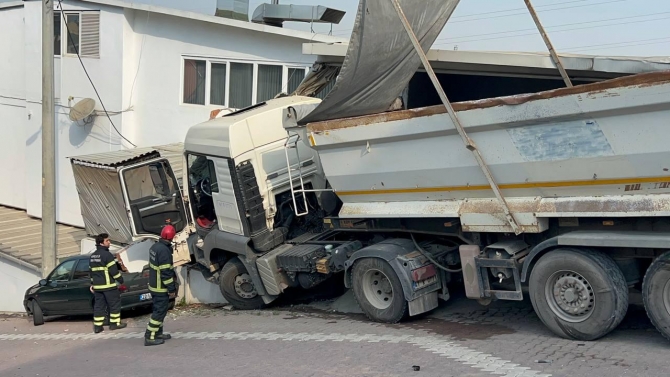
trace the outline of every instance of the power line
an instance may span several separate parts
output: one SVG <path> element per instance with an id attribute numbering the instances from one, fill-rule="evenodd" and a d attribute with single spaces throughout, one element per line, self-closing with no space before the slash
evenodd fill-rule
<path id="1" fill-rule="evenodd" d="M 555 30 L 550 33 L 554 34 L 564 32 L 590 29 L 631 24 L 651 22 L 654 21 L 670 19 L 670 16 L 649 20 L 643 20 L 633 21 L 615 24 L 601 25 L 590 26 L 577 28 L 572 28 L 560 30 Z M 513 38 L 531 36 L 535 36 L 540 35 L 537 32 L 533 33 L 528 33 L 516 35 L 494 37 L 469 40 L 457 41 L 444 42 L 436 43 L 432 46 L 436 46 L 448 44 L 460 44 L 483 41 L 501 39 Z M 494 36 L 494 33 L 490 34 Z"/>
<path id="2" fill-rule="evenodd" d="M 610 48 L 614 46 L 623 47 L 631 47 L 628 45 L 632 44 L 635 45 L 640 42 L 660 41 L 662 42 L 654 42 L 657 43 L 662 43 L 663 41 L 670 40 L 670 36 L 666 36 L 666 37 L 647 39 L 627 41 L 613 43 L 592 45 L 578 46 L 560 49 L 566 51 L 582 50 L 587 49 L 594 47 L 601 47 Z M 627 46 L 622 46 L 625 44 Z"/>
<path id="3" fill-rule="evenodd" d="M 657 16 L 665 14 L 670 14 L 670 12 L 661 12 L 659 13 L 647 14 L 643 15 L 631 16 L 623 17 L 589 21 L 557 25 L 547 26 L 544 28 L 548 29 L 580 25 L 623 20 L 636 18 Z M 461 36 L 450 37 L 446 38 L 440 38 L 435 41 L 452 41 L 455 39 L 460 39 L 485 36 L 514 33 L 514 32 L 535 31 L 537 35 L 537 28 L 527 28 L 525 29 L 519 29 L 506 31 L 476 34 Z M 593 27 L 607 26 L 611 26 L 609 25 L 602 25 L 598 26 Z M 652 19 L 647 21 L 653 21 Z"/>
<path id="4" fill-rule="evenodd" d="M 528 13 L 526 8 L 516 8 L 512 9 L 479 13 L 467 15 L 451 17 L 451 18 L 447 25 L 455 23 L 459 23 L 500 18 L 529 14 Z M 542 9 L 536 12 L 547 12 L 568 9 L 580 8 L 599 5 L 628 1 L 629 0 L 610 0 L 601 2 L 565 7 L 561 7 L 549 9 Z M 451 21 L 452 19 L 456 19 L 470 17 L 480 15 L 494 14 L 510 12 L 518 10 L 526 10 L 526 12 L 522 12 L 498 16 L 478 18 L 474 19 L 455 21 Z M 547 7 L 587 1 L 588 0 L 575 0 L 552 4 L 548 4 L 538 7 Z M 334 30 L 333 35 L 339 34 L 350 33 L 352 29 Z M 338 31 L 338 33 L 334 32 Z"/>
<path id="5" fill-rule="evenodd" d="M 79 53 L 79 49 L 72 36 L 68 27 L 64 12 L 62 8 L 62 4 L 61 0 L 58 0 L 58 4 L 65 28 L 67 30 L 68 38 L 72 44 L 79 61 L 89 81 L 92 86 L 101 105 L 111 125 L 120 137 L 122 138 L 134 147 L 138 147 L 124 136 L 117 128 L 114 124 L 109 113 L 108 113 L 99 93 L 88 72 Z"/>
<path id="6" fill-rule="evenodd" d="M 611 0 L 602 2 L 589 4 L 574 6 L 554 8 L 553 9 L 539 10 L 537 11 L 538 13 L 543 12 L 548 12 L 552 11 L 569 9 L 580 8 L 591 6 L 601 5 L 614 3 L 621 2 L 629 0 Z M 506 15 L 488 17 L 471 19 L 467 20 L 453 21 L 450 22 L 451 24 L 468 22 L 482 20 L 494 19 L 514 16 L 521 15 L 527 15 L 529 12 L 522 12 L 518 13 L 514 13 Z"/>

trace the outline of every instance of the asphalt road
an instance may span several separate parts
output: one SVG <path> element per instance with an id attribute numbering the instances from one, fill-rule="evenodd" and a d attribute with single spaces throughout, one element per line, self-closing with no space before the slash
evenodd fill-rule
<path id="1" fill-rule="evenodd" d="M 429 315 L 394 325 L 372 324 L 362 316 L 348 294 L 334 301 L 321 301 L 306 305 L 284 306 L 249 312 L 203 307 L 179 308 L 169 313 L 165 329 L 175 337 L 163 346 L 144 347 L 142 339 L 147 317 L 145 313 L 123 314 L 130 327 L 118 331 L 93 334 L 87 318 L 55 318 L 36 328 L 25 318 L 0 317 L 0 376 L 162 376 L 495 376 L 666 376 L 670 358 L 670 344 L 657 333 L 639 307 L 632 306 L 622 325 L 607 337 L 595 342 L 577 342 L 557 338 L 543 327 L 527 302 L 503 302 L 484 307 L 457 296 Z"/>

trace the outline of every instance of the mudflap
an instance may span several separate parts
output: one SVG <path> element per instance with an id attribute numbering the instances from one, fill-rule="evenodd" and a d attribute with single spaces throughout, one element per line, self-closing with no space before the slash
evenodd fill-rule
<path id="1" fill-rule="evenodd" d="M 408 301 L 409 313 L 410 316 L 418 315 L 432 310 L 438 307 L 438 291 L 434 291 L 423 295 L 411 301 Z"/>

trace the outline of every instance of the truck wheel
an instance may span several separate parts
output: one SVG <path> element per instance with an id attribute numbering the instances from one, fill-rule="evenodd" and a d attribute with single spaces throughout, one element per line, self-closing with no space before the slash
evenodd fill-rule
<path id="1" fill-rule="evenodd" d="M 610 257 L 602 253 L 586 249 L 563 248 L 551 251 L 540 258 L 532 271 L 529 282 L 530 298 L 535 311 L 545 325 L 556 334 L 565 338 L 579 340 L 595 340 L 605 335 L 618 326 L 624 317 L 628 307 L 628 288 L 622 272 Z"/>
<path id="2" fill-rule="evenodd" d="M 666 339 L 670 340 L 670 252 L 667 252 L 655 259 L 648 269 L 644 277 L 642 290 L 644 305 L 648 316 L 655 327 Z"/>
<path id="3" fill-rule="evenodd" d="M 387 262 L 377 258 L 367 258 L 357 261 L 353 267 L 352 276 L 352 283 L 355 298 L 362 310 L 369 319 L 377 322 L 392 323 L 396 323 L 407 316 L 408 312 L 408 304 L 404 297 L 402 285 L 394 270 Z"/>
<path id="4" fill-rule="evenodd" d="M 45 323 L 43 313 L 41 308 L 37 302 L 36 300 L 32 300 L 32 313 L 34 326 L 39 326 L 44 324 Z"/>
<path id="5" fill-rule="evenodd" d="M 262 297 L 258 295 L 253 283 L 244 265 L 237 259 L 232 259 L 224 265 L 220 273 L 219 285 L 222 294 L 227 301 L 235 308 L 243 310 L 252 310 L 262 308 L 264 304 Z"/>

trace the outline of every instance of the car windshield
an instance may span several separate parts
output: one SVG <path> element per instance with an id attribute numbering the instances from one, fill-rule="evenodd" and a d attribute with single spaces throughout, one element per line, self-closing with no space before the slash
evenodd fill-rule
<path id="1" fill-rule="evenodd" d="M 70 279 L 70 276 L 76 262 L 76 260 L 71 260 L 62 263 L 51 273 L 48 280 L 51 281 L 66 281 Z"/>

